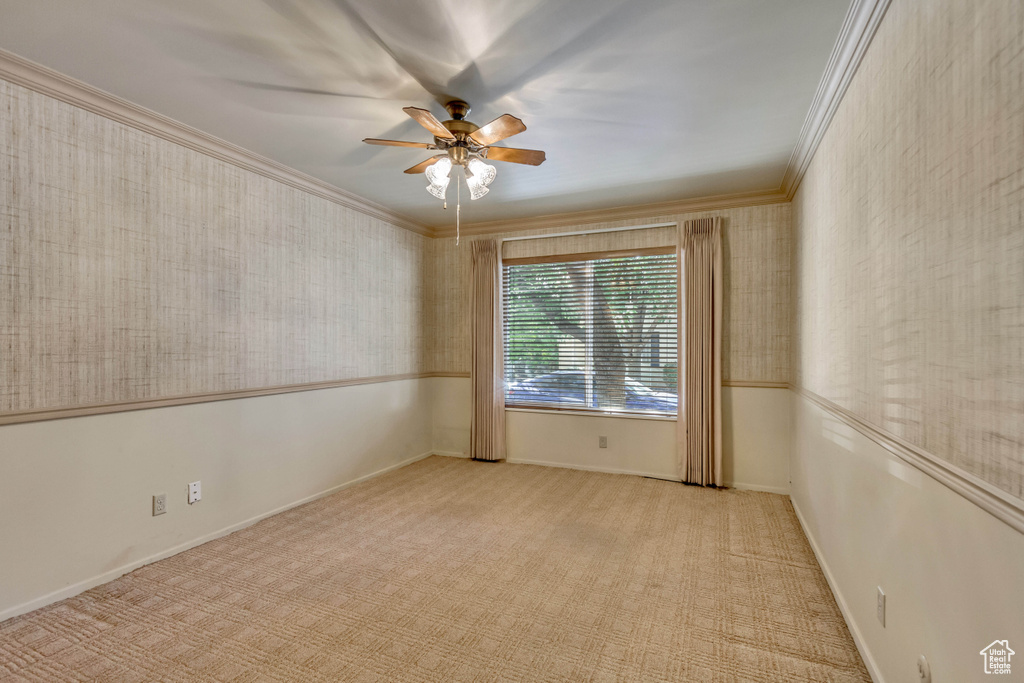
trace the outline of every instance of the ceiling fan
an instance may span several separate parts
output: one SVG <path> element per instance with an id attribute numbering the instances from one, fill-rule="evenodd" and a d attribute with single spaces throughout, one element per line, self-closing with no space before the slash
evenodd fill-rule
<path id="1" fill-rule="evenodd" d="M 409 174 L 425 173 L 430 183 L 426 189 L 435 197 L 445 200 L 452 166 L 462 166 L 472 200 L 478 199 L 489 192 L 488 186 L 496 175 L 495 166 L 485 163 L 485 159 L 538 166 L 546 160 L 544 151 L 491 146 L 496 142 L 525 131 L 526 127 L 520 119 L 509 114 L 504 114 L 482 127 L 464 119 L 470 113 L 470 104 L 461 100 L 453 100 L 444 105 L 452 119 L 441 122 L 428 110 L 415 107 L 406 107 L 402 110 L 435 136 L 433 143 L 427 143 L 367 138 L 363 142 L 375 145 L 422 148 L 443 152 L 404 171 Z"/>

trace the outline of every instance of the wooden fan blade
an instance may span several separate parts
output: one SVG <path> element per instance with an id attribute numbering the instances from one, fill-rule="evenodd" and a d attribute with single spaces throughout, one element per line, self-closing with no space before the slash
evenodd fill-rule
<path id="1" fill-rule="evenodd" d="M 455 140 L 455 136 L 442 125 L 442 124 L 432 113 L 425 109 L 414 107 L 404 107 L 403 111 L 438 138 L 450 140 Z"/>
<path id="2" fill-rule="evenodd" d="M 429 149 L 433 148 L 433 145 L 426 143 L 380 139 L 367 138 L 362 141 L 368 144 L 386 146 L 408 147 Z"/>
<path id="3" fill-rule="evenodd" d="M 423 173 L 427 168 L 435 163 L 439 160 L 437 157 L 433 157 L 405 170 L 404 173 L 413 174 Z"/>
<path id="4" fill-rule="evenodd" d="M 514 148 L 494 147 L 489 147 L 486 156 L 487 160 L 497 160 L 507 162 L 532 165 L 537 166 L 543 163 L 546 159 L 545 151 Z"/>
<path id="5" fill-rule="evenodd" d="M 480 145 L 485 146 L 525 131 L 526 127 L 520 119 L 509 114 L 504 114 L 469 135 L 470 137 Z"/>

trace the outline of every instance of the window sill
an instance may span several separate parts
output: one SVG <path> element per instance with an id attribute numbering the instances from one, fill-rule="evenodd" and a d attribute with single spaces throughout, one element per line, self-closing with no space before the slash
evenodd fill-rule
<path id="1" fill-rule="evenodd" d="M 506 406 L 505 411 L 510 412 L 533 413 L 552 415 L 554 414 L 574 416 L 622 419 L 649 420 L 668 422 L 677 422 L 677 417 L 673 415 L 665 415 L 631 412 L 584 410 L 568 408 L 522 407 L 514 407 Z"/>

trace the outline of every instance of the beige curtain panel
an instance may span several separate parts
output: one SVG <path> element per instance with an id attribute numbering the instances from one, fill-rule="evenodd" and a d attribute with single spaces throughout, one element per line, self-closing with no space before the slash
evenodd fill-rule
<path id="1" fill-rule="evenodd" d="M 680 324 L 679 367 L 680 409 L 677 431 L 680 476 L 684 482 L 709 486 L 723 486 L 722 461 L 721 371 L 723 271 L 720 216 L 686 221 L 682 224 L 680 238 Z"/>
<path id="2" fill-rule="evenodd" d="M 471 457 L 476 460 L 495 461 L 505 459 L 505 430 L 502 323 L 501 318 L 501 269 L 500 246 L 496 239 L 480 239 L 472 242 L 472 290 L 471 294 L 472 358 L 471 374 L 473 406 L 471 432 Z"/>

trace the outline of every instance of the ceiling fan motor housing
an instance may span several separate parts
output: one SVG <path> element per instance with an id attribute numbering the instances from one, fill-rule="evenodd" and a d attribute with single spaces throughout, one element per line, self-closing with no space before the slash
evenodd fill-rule
<path id="1" fill-rule="evenodd" d="M 442 150 L 446 150 L 453 164 L 465 164 L 471 152 L 479 152 L 480 146 L 468 136 L 479 129 L 478 125 L 460 118 L 469 112 L 469 106 L 463 101 L 454 101 L 445 106 L 454 118 L 443 122 L 443 126 L 455 136 L 456 140 L 452 141 L 435 136 L 434 140 L 437 147 Z"/>
<path id="2" fill-rule="evenodd" d="M 471 109 L 469 104 L 462 100 L 452 100 L 445 105 L 446 110 L 447 110 L 452 118 L 456 120 L 462 120 L 470 113 Z"/>

